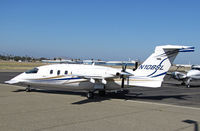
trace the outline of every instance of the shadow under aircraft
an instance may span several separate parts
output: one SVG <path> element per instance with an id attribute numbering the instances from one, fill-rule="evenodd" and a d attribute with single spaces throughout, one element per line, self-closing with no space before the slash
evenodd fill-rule
<path id="1" fill-rule="evenodd" d="M 187 100 L 184 98 L 188 98 L 188 96 L 186 95 L 174 95 L 170 94 L 156 95 L 149 95 L 142 93 L 141 93 L 137 91 L 136 93 L 132 92 L 130 92 L 126 90 L 127 91 L 111 92 L 107 92 L 105 96 L 100 96 L 97 94 L 94 95 L 95 99 L 84 99 L 76 102 L 70 103 L 73 104 L 79 104 L 77 105 L 85 104 L 93 102 L 100 102 L 113 99 L 130 100 L 137 100 L 156 101 L 160 101 L 165 99 L 169 99 L 171 98 L 179 100 Z M 86 93 L 87 92 L 78 92 L 70 91 L 54 90 L 50 90 L 36 89 L 38 90 L 33 89 L 32 92 L 43 93 L 53 94 L 68 95 L 76 95 L 80 96 L 85 97 Z M 19 89 L 14 91 L 12 92 L 25 92 L 25 89 Z"/>

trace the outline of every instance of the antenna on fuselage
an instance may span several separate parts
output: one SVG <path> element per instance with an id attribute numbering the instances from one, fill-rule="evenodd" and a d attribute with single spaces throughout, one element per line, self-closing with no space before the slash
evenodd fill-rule
<path id="1" fill-rule="evenodd" d="M 138 67 L 139 63 L 138 61 L 135 61 L 135 67 L 133 69 L 134 72 Z"/>

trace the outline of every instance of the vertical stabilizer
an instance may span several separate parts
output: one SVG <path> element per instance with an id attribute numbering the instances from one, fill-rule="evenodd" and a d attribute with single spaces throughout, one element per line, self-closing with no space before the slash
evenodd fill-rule
<path id="1" fill-rule="evenodd" d="M 140 65 L 134 73 L 134 77 L 130 77 L 130 81 L 129 84 L 135 86 L 155 87 L 160 87 L 162 83 L 164 77 L 167 72 L 171 66 L 174 60 L 179 52 L 190 52 L 194 51 L 194 47 L 188 46 L 167 45 L 166 45 L 164 46 L 157 46 L 155 49 L 154 53 L 145 60 L 143 64 Z"/>

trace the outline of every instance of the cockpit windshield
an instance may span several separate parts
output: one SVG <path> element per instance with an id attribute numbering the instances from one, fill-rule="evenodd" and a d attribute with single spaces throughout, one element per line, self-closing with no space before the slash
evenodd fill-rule
<path id="1" fill-rule="evenodd" d="M 199 70 L 200 72 L 200 68 L 195 67 L 193 68 L 191 69 L 193 70 Z"/>
<path id="2" fill-rule="evenodd" d="M 38 68 L 34 68 L 30 70 L 25 72 L 26 73 L 28 74 L 37 73 L 39 69 Z"/>

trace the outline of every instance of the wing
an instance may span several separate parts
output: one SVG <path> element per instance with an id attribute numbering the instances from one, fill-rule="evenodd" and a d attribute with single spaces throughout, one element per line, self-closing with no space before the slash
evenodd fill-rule
<path id="1" fill-rule="evenodd" d="M 117 78 L 126 77 L 126 78 L 132 75 L 133 74 L 131 74 L 127 72 L 116 72 L 116 74 L 112 74 L 100 75 L 88 75 L 76 74 L 72 75 L 72 76 L 81 78 L 90 80 L 91 83 L 95 83 L 96 79 L 97 80 L 104 84 L 107 84 L 107 80 L 109 79 L 113 79 Z"/>

